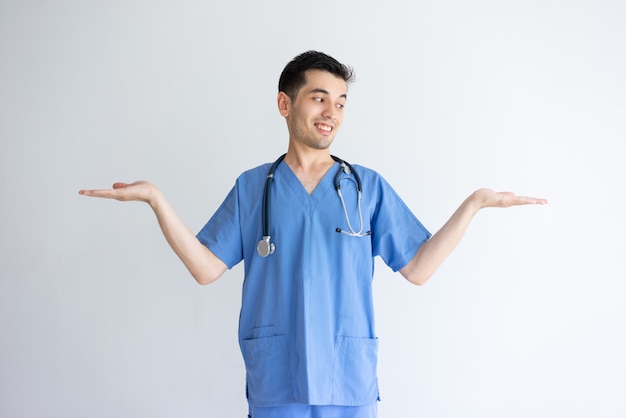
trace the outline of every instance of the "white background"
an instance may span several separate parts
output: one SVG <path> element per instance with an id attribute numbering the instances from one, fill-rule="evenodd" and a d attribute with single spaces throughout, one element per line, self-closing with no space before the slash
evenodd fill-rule
<path id="1" fill-rule="evenodd" d="M 7 418 L 88 417 L 245 417 L 244 369 L 236 336 L 242 274 L 240 265 L 206 288 L 197 286 L 162 238 L 155 219 L 147 205 L 85 198 L 76 193 L 81 188 L 108 188 L 114 181 L 151 180 L 163 190 L 192 230 L 199 230 L 224 198 L 240 171 L 274 159 L 287 148 L 287 132 L 275 104 L 277 79 L 284 65 L 300 51 L 320 49 L 355 67 L 358 81 L 351 86 L 344 124 L 332 151 L 349 161 L 372 167 L 384 175 L 428 228 L 435 232 L 470 192 L 484 186 L 548 198 L 550 205 L 479 212 L 460 246 L 425 287 L 414 287 L 379 262 L 375 282 L 380 358 L 381 418 L 414 417 L 625 417 L 626 225 L 623 214 L 626 144 L 626 3 L 620 0 L 528 1 L 337 1 L 297 2 L 282 0 L 80 1 L 0 0 L 0 416 Z"/>

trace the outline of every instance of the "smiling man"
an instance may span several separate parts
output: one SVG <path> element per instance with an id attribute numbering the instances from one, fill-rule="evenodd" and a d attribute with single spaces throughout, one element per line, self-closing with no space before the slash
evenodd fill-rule
<path id="1" fill-rule="evenodd" d="M 109 190 L 80 190 L 83 195 L 116 199 L 146 201 L 154 211 L 168 243 L 200 284 L 209 284 L 243 260 L 245 271 L 239 329 L 239 340 L 246 368 L 246 394 L 251 418 L 372 418 L 376 416 L 379 394 L 376 368 L 378 341 L 375 331 L 372 292 L 374 257 L 379 255 L 388 266 L 414 284 L 424 284 L 458 243 L 474 215 L 482 208 L 545 203 L 545 200 L 480 189 L 471 194 L 437 233 L 433 236 L 410 211 L 386 181 L 374 171 L 361 166 L 353 166 L 331 154 L 329 149 L 342 123 L 348 85 L 352 78 L 352 70 L 324 53 L 309 50 L 289 62 L 280 77 L 277 101 L 279 113 L 286 119 L 289 136 L 288 152 L 274 162 L 261 165 L 242 174 L 218 210 L 196 236 L 186 227 L 160 191 L 149 182 L 117 183 Z"/>

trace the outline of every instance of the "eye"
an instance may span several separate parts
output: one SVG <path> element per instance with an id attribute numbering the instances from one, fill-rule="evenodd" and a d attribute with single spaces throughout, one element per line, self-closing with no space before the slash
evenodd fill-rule
<path id="1" fill-rule="evenodd" d="M 345 105 L 346 104 L 340 103 L 338 103 L 337 106 L 339 109 L 344 109 Z"/>
<path id="2" fill-rule="evenodd" d="M 313 97 L 313 100 L 317 102 L 323 102 L 323 98 L 321 97 Z"/>

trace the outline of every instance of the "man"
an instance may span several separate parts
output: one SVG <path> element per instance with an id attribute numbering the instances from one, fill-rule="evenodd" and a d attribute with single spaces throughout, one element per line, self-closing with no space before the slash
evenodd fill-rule
<path id="1" fill-rule="evenodd" d="M 278 109 L 286 121 L 289 134 L 288 152 L 273 164 L 265 164 L 243 173 L 216 213 L 196 237 L 182 222 L 161 192 L 149 182 L 115 183 L 112 190 L 81 190 L 82 195 L 147 202 L 152 207 L 168 242 L 200 285 L 211 283 L 241 260 L 246 263 L 239 331 L 240 344 L 246 367 L 247 396 L 251 418 L 342 417 L 370 418 L 376 416 L 378 386 L 376 373 L 377 343 L 373 319 L 372 292 L 373 260 L 376 254 L 413 284 L 424 284 L 457 244 L 474 215 L 482 208 L 546 203 L 545 200 L 480 189 L 470 195 L 440 230 L 432 236 L 413 215 L 383 178 L 373 171 L 361 166 L 352 166 L 331 155 L 329 149 L 341 125 L 352 70 L 321 52 L 310 51 L 297 56 L 285 68 L 279 80 Z"/>

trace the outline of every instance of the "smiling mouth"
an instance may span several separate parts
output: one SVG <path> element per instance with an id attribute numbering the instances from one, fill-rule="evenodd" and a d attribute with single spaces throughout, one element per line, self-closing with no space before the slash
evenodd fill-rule
<path id="1" fill-rule="evenodd" d="M 315 126 L 320 130 L 324 132 L 330 133 L 334 129 L 332 126 L 325 124 L 320 123 L 316 123 Z"/>

